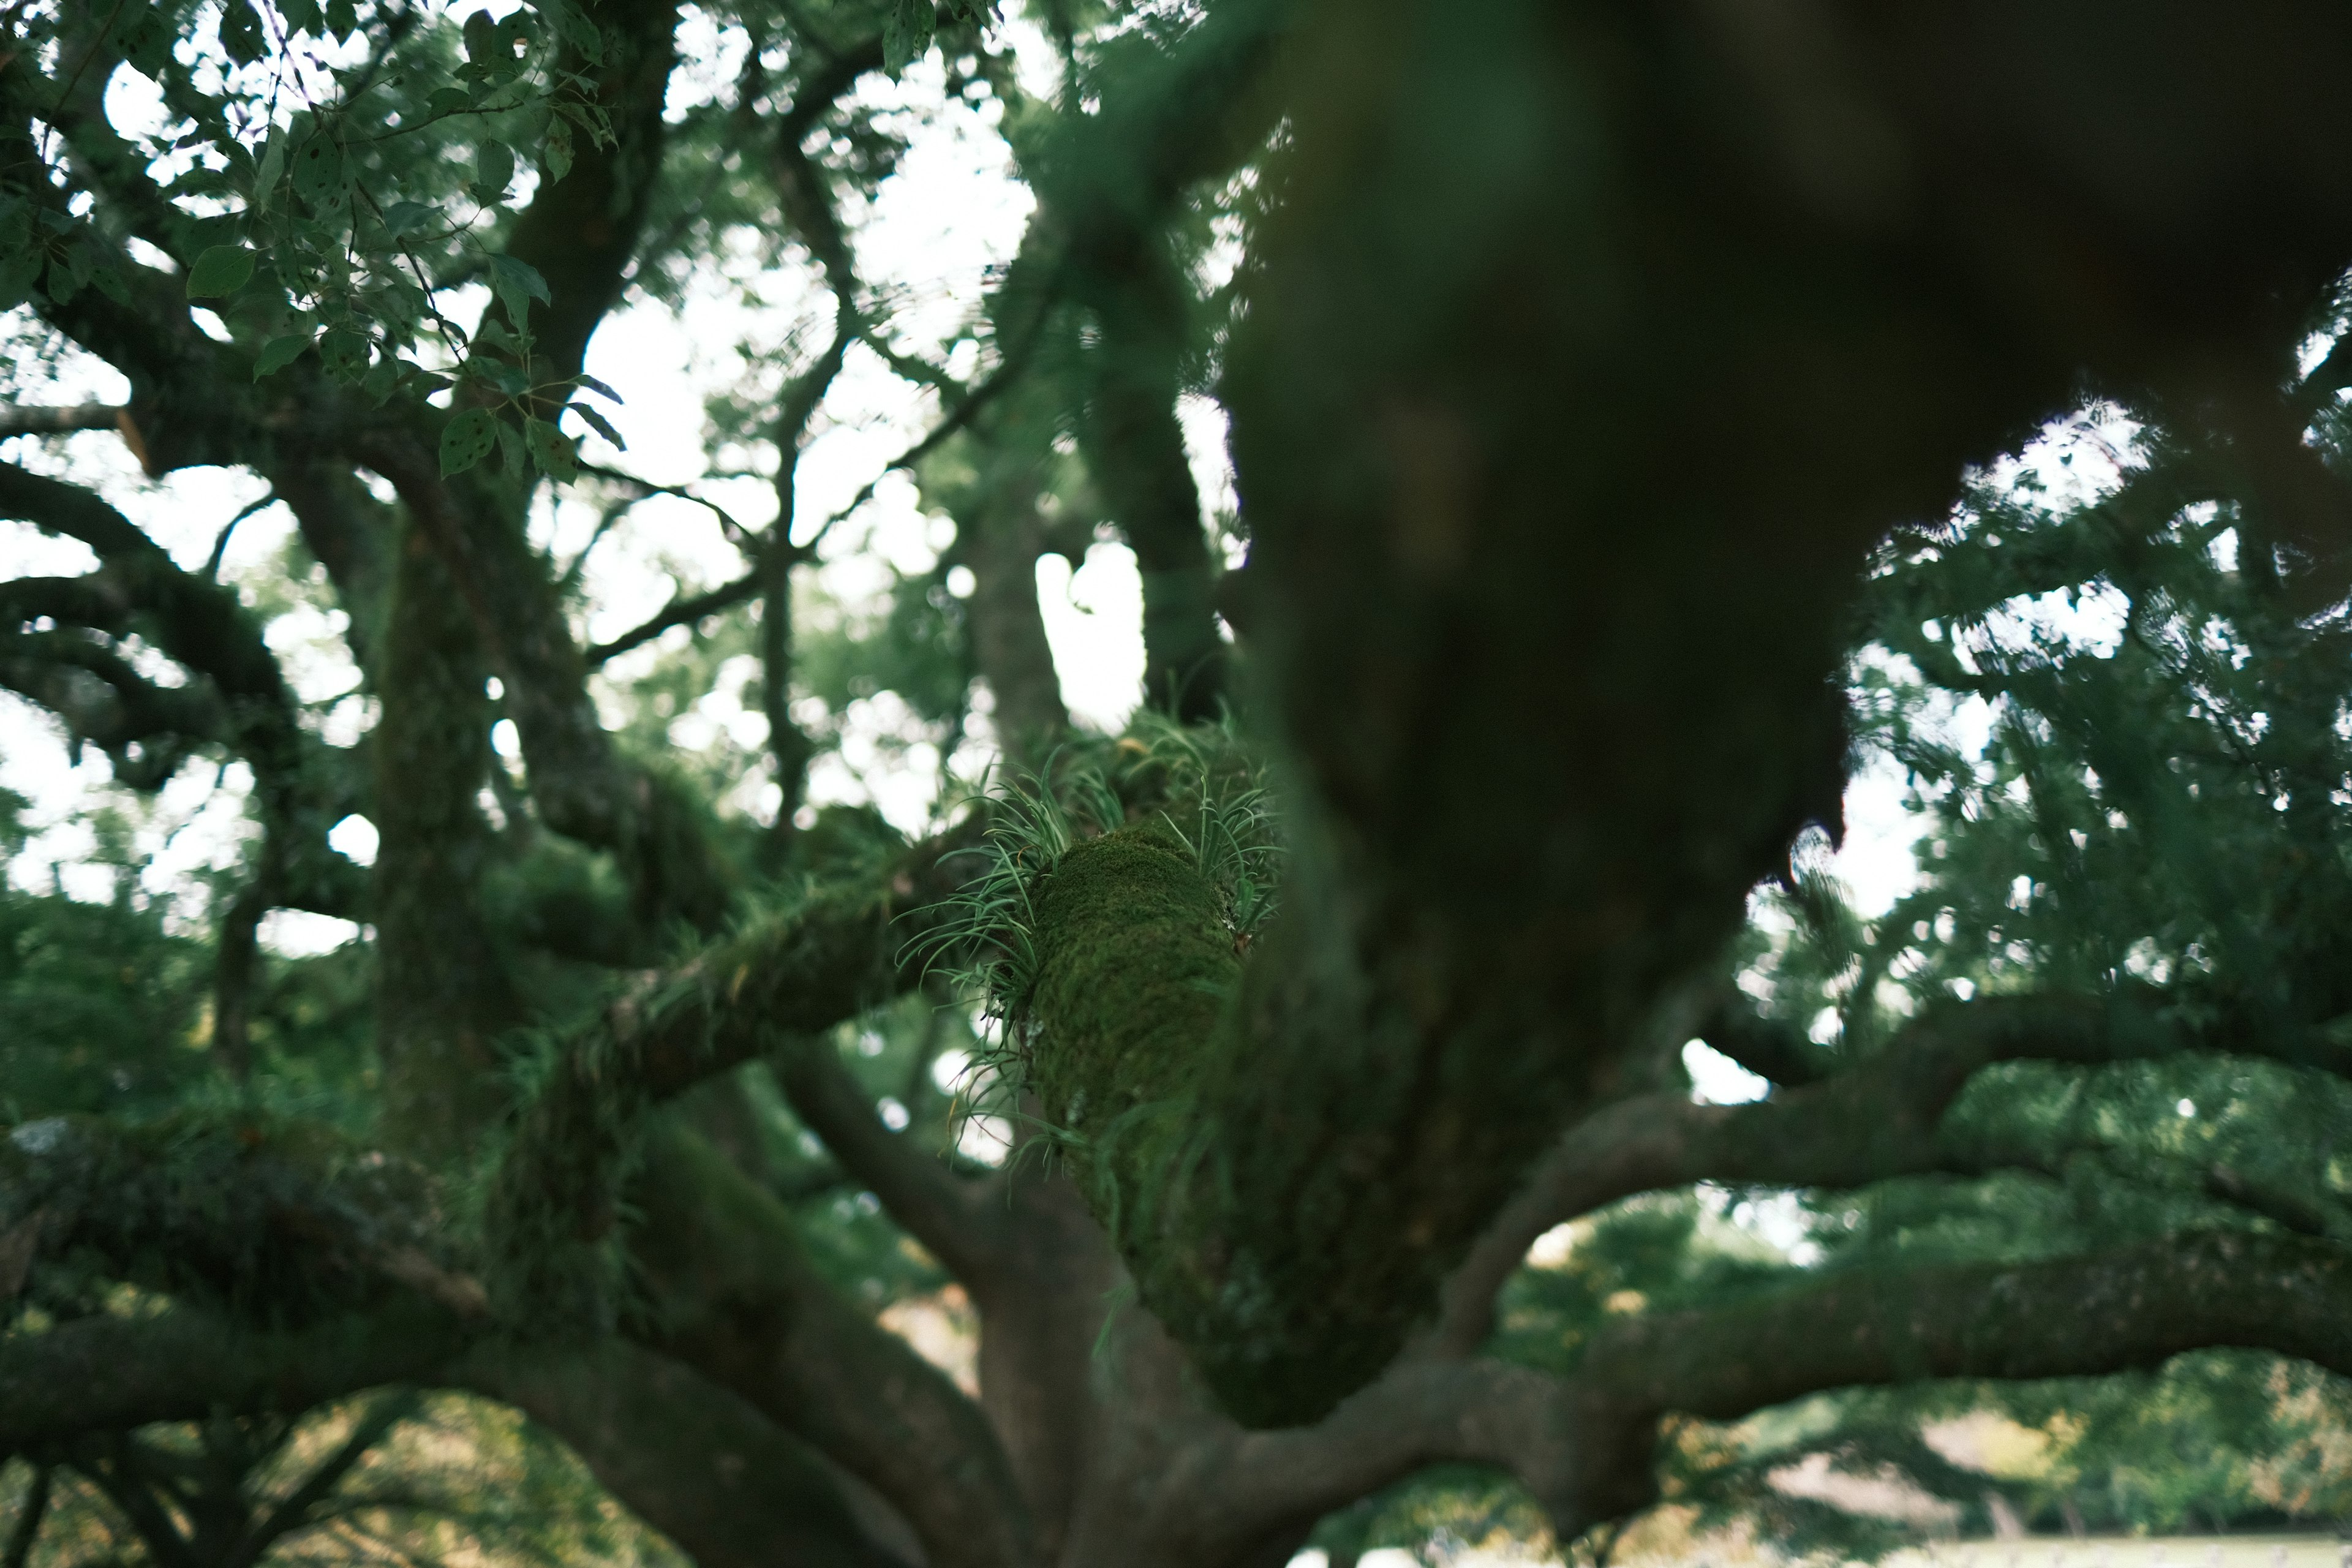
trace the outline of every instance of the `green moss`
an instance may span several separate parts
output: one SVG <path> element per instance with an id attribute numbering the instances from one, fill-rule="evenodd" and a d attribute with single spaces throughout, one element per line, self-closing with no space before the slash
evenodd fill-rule
<path id="1" fill-rule="evenodd" d="M 1155 1198 L 1181 1164 L 1177 1142 L 1213 1054 L 1241 968 L 1217 889 L 1166 830 L 1139 826 L 1076 844 L 1035 890 L 1038 970 L 1027 1013 L 1034 1025 L 1028 1075 L 1048 1118 L 1065 1135 L 1072 1167 L 1099 1215 L 1129 1253 L 1157 1207 Z"/>

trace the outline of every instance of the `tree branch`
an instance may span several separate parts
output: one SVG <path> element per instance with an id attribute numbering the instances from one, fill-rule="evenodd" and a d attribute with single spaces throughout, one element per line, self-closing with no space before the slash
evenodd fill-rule
<path id="1" fill-rule="evenodd" d="M 844 1068 L 829 1037 L 801 1035 L 772 1058 L 780 1084 L 802 1121 L 818 1135 L 849 1174 L 872 1192 L 892 1216 L 960 1279 L 970 1281 L 985 1271 L 1003 1248 L 1004 1206 L 993 1185 L 968 1183 L 940 1158 L 881 1123 L 873 1102 Z"/>
<path id="2" fill-rule="evenodd" d="M 780 1037 L 816 1034 L 919 982 L 919 965 L 900 960 L 908 932 L 901 919 L 930 907 L 963 879 L 959 854 L 978 841 L 977 815 L 946 835 L 912 848 L 882 886 L 829 891 L 748 930 L 610 1006 L 595 1027 L 566 1047 L 534 1099 L 520 1111 L 488 1201 L 489 1266 L 503 1311 L 513 1321 L 597 1321 L 609 1313 L 603 1246 L 616 1219 L 614 1189 L 644 1111 L 709 1077 L 761 1056 Z"/>
<path id="3" fill-rule="evenodd" d="M 637 1188 L 646 1215 L 633 1236 L 633 1250 L 657 1303 L 654 1337 L 660 1347 L 734 1392 L 878 1490 L 912 1525 L 933 1568 L 1026 1568 L 1035 1560 L 1033 1521 L 1001 1445 L 980 1408 L 901 1341 L 837 1299 L 802 1255 L 788 1211 L 705 1143 L 673 1131 L 654 1142 L 646 1179 Z"/>
<path id="4" fill-rule="evenodd" d="M 460 1363 L 454 1375 L 468 1388 L 518 1407 L 563 1439 L 614 1496 L 686 1550 L 698 1568 L 771 1568 L 779 1562 L 809 1568 L 906 1568 L 899 1557 L 873 1541 L 831 1474 L 803 1443 L 740 1398 L 678 1362 L 630 1342 L 616 1339 L 538 1351 L 506 1343 L 481 1345 Z"/>
<path id="5" fill-rule="evenodd" d="M 654 616 L 607 642 L 591 645 L 583 652 L 584 663 L 591 668 L 599 668 L 614 658 L 657 637 L 675 626 L 692 625 L 757 596 L 763 584 L 763 574 L 757 571 L 700 594 L 676 597 Z"/>
<path id="6" fill-rule="evenodd" d="M 1940 1130 L 1944 1113 L 1975 1073 L 1994 1063 L 2032 1059 L 2092 1065 L 2205 1048 L 2345 1069 L 2347 1054 L 2316 1033 L 2280 1038 L 2252 1026 L 2234 1030 L 2227 1019 L 2193 1030 L 2166 1016 L 2158 996 L 2126 994 L 2107 999 L 2052 995 L 1990 997 L 1940 1005 L 1909 1023 L 1883 1052 L 1843 1073 L 1747 1106 L 1705 1106 L 1674 1092 L 1643 1095 L 1605 1107 L 1568 1129 L 1496 1216 L 1444 1284 L 1436 1325 L 1416 1346 L 1419 1353 L 1458 1357 L 1473 1353 L 1490 1333 L 1493 1300 L 1537 1238 L 1555 1226 L 1638 1193 L 1711 1181 L 1788 1187 L 1853 1188 L 1893 1176 L 1937 1172 L 1974 1174 L 2005 1164 L 2035 1163 L 2017 1151 L 1960 1145 Z"/>
<path id="7" fill-rule="evenodd" d="M 1823 1389 L 1960 1377 L 2014 1379 L 2096 1375 L 2154 1367 L 2185 1351 L 2226 1346 L 2294 1355 L 2339 1373 L 2352 1369 L 2352 1256 L 2326 1243 L 2242 1232 L 2205 1232 L 2098 1255 L 2023 1264 L 1991 1263 L 1826 1274 L 1744 1303 L 1631 1318 L 1601 1332 L 1566 1378 L 1490 1363 L 1402 1363 L 1314 1427 L 1244 1436 L 1223 1458 L 1216 1478 L 1230 1530 L 1318 1514 L 1433 1462 L 1472 1459 L 1511 1468 L 1551 1513 L 1563 1541 L 1645 1505 L 1655 1495 L 1651 1448 L 1658 1418 L 1671 1411 L 1726 1421 Z"/>
<path id="8" fill-rule="evenodd" d="M 103 429 L 117 430 L 129 416 L 129 408 L 106 404 L 56 406 L 9 405 L 0 407 L 0 437 L 31 435 L 44 435 Z"/>
<path id="9" fill-rule="evenodd" d="M 368 1313 L 339 1317 L 307 1329 L 255 1329 L 212 1311 L 184 1307 L 142 1318 L 97 1316 L 0 1340 L 0 1448 L 26 1448 L 91 1431 L 119 1431 L 163 1421 L 194 1421 L 217 1414 L 298 1410 L 389 1382 L 431 1382 L 438 1368 L 462 1349 L 471 1331 L 465 1319 L 410 1297 Z"/>

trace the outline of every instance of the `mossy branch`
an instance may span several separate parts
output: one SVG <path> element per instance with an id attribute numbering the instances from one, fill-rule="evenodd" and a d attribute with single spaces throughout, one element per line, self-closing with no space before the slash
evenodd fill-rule
<path id="1" fill-rule="evenodd" d="M 485 1194 L 485 1279 L 504 1320 L 541 1329 L 607 1326 L 614 1321 L 618 1271 L 617 1203 L 646 1109 L 798 1037 L 818 1034 L 918 983 L 919 967 L 900 959 L 903 916 L 919 921 L 962 878 L 960 854 L 977 839 L 985 819 L 975 815 L 957 828 L 910 850 L 880 878 L 815 889 L 790 908 L 753 921 L 684 965 L 656 974 L 610 1005 L 593 1026 L 547 1049 Z"/>

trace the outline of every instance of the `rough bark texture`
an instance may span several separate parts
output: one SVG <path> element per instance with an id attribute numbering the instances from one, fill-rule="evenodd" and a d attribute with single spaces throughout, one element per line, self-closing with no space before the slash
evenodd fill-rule
<path id="1" fill-rule="evenodd" d="M 502 1106 L 498 1037 L 522 1020 L 499 944 L 484 921 L 480 894 L 492 839 L 478 802 L 492 764 L 488 673 L 473 620 L 452 588 L 447 572 L 421 534 L 412 529 L 402 540 L 379 678 L 383 714 L 374 732 L 376 860 L 377 1050 L 383 1066 L 383 1123 L 391 1138 L 432 1161 L 468 1149 Z"/>

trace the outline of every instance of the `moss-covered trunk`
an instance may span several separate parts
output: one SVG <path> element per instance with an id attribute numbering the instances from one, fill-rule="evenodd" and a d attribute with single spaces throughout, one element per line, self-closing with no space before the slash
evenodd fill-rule
<path id="1" fill-rule="evenodd" d="M 383 1123 L 393 1139 L 428 1161 L 461 1152 L 502 1100 L 496 1037 L 521 1019 L 499 945 L 483 919 L 479 894 L 493 840 L 478 802 L 492 760 L 487 670 L 472 617 L 424 537 L 413 529 L 402 539 L 377 677 L 383 713 L 373 738 L 378 854 L 375 867 L 378 1046 L 383 1078 Z"/>

